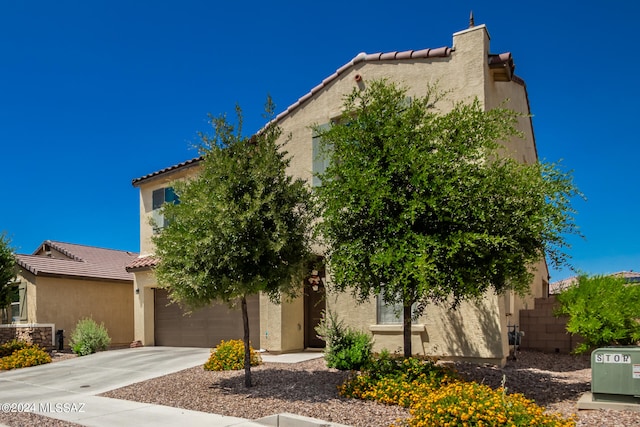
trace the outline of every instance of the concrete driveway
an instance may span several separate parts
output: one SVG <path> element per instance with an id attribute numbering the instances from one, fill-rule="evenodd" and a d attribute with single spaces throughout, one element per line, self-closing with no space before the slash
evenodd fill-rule
<path id="1" fill-rule="evenodd" d="M 160 425 L 219 426 L 242 426 L 256 425 L 243 419 L 156 405 L 100 397 L 96 395 L 113 389 L 203 364 L 207 360 L 210 350 L 202 348 L 143 347 L 139 348 L 107 351 L 54 363 L 0 373 L 0 411 L 17 410 L 34 412 L 51 417 L 88 426 L 156 426 Z"/>

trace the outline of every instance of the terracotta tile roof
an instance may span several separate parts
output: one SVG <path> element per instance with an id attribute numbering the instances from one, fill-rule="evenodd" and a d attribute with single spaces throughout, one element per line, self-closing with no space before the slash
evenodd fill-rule
<path id="1" fill-rule="evenodd" d="M 139 185 L 140 183 L 144 181 L 169 172 L 174 171 L 185 168 L 191 167 L 196 165 L 202 160 L 202 156 L 200 156 L 169 167 L 162 169 L 132 180 L 132 185 L 135 186 Z"/>
<path id="2" fill-rule="evenodd" d="M 148 269 L 152 268 L 156 266 L 158 262 L 158 258 L 153 256 L 144 256 L 139 258 L 129 263 L 126 267 L 127 272 L 131 272 L 139 270 Z"/>
<path id="3" fill-rule="evenodd" d="M 66 276 L 80 278 L 127 281 L 133 281 L 133 275 L 126 271 L 125 266 L 137 257 L 138 253 L 74 244 L 46 240 L 32 255 L 16 254 L 18 266 L 36 275 L 59 276 Z M 52 249 L 63 255 L 58 254 L 49 256 Z"/>
<path id="4" fill-rule="evenodd" d="M 514 80 L 514 76 L 515 66 L 511 53 L 507 52 L 508 53 L 496 54 L 490 54 L 488 64 L 489 64 L 489 68 L 495 71 L 494 76 L 495 81 L 509 81 Z M 518 83 L 523 84 L 524 82 L 518 78 L 517 81 Z"/>

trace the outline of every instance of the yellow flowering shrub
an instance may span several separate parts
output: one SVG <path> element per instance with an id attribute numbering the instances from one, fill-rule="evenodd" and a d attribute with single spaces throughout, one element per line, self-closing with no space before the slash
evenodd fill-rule
<path id="1" fill-rule="evenodd" d="M 454 371 L 445 367 L 436 365 L 434 360 L 428 359 L 394 357 L 387 353 L 383 353 L 369 365 L 367 369 L 345 381 L 339 388 L 339 393 L 345 397 L 373 400 L 387 404 L 396 404 L 407 408 L 419 396 L 428 392 L 435 388 L 453 381 L 456 376 Z"/>
<path id="2" fill-rule="evenodd" d="M 0 370 L 7 370 L 39 365 L 51 362 L 51 358 L 48 353 L 37 345 L 30 345 L 30 344 L 25 347 L 14 351 L 11 355 L 0 358 Z"/>
<path id="3" fill-rule="evenodd" d="M 565 419 L 556 414 L 546 414 L 544 409 L 520 394 L 507 394 L 504 388 L 493 389 L 488 386 L 460 380 L 452 369 L 435 364 L 434 360 L 414 358 L 405 359 L 392 357 L 387 353 L 372 362 L 368 368 L 345 381 L 339 388 L 339 393 L 345 397 L 373 400 L 387 404 L 395 404 L 410 408 L 411 418 L 403 422 L 402 427 L 447 427 L 530 426 L 571 427 L 575 426 L 575 419 Z"/>
<path id="4" fill-rule="evenodd" d="M 521 394 L 506 394 L 505 390 L 501 388 L 495 390 L 486 385 L 470 382 L 458 381 L 444 386 L 420 397 L 413 402 L 410 409 L 412 417 L 405 424 L 410 427 L 445 426 L 538 426 L 561 427 L 575 426 L 575 419 L 565 419 L 557 414 L 546 414 L 543 407 L 539 406 Z"/>
<path id="5" fill-rule="evenodd" d="M 29 347 L 31 345 L 24 341 L 14 339 L 0 345 L 0 358 L 4 357 L 9 356 L 18 350 Z"/>
<path id="6" fill-rule="evenodd" d="M 240 370 L 244 368 L 244 344 L 242 340 L 232 340 L 226 341 L 222 340 L 215 349 L 212 349 L 209 359 L 204 365 L 204 369 L 213 371 L 232 370 Z M 262 362 L 260 355 L 250 346 L 250 360 L 251 366 L 256 366 L 261 364 Z"/>

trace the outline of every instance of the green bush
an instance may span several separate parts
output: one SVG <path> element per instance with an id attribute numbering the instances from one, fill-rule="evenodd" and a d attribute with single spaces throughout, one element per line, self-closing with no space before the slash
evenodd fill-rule
<path id="1" fill-rule="evenodd" d="M 576 421 L 572 418 L 565 419 L 555 414 L 547 414 L 544 408 L 537 405 L 520 394 L 507 394 L 505 386 L 494 390 L 485 385 L 460 380 L 454 370 L 437 364 L 430 358 L 407 358 L 391 356 L 388 352 L 383 352 L 378 358 L 374 358 L 366 369 L 348 378 L 339 388 L 339 394 L 345 397 L 372 400 L 386 404 L 403 406 L 409 408 L 411 417 L 401 422 L 398 427 L 469 426 L 529 426 L 574 427 Z"/>
<path id="2" fill-rule="evenodd" d="M 640 285 L 626 285 L 624 278 L 611 276 L 580 276 L 576 285 L 567 289 L 557 296 L 560 306 L 556 313 L 558 315 L 568 315 L 567 332 L 580 335 L 585 341 L 574 349 L 574 353 L 582 353 L 597 347 L 612 345 L 634 345 L 640 340 L 640 325 L 638 318 L 640 311 Z"/>
<path id="3" fill-rule="evenodd" d="M 215 371 L 232 370 L 240 370 L 244 368 L 244 342 L 241 340 L 232 340 L 226 341 L 222 340 L 215 349 L 212 350 L 209 358 L 204 367 L 205 370 Z M 256 366 L 261 364 L 262 362 L 260 355 L 250 346 L 250 360 L 251 366 Z"/>
<path id="4" fill-rule="evenodd" d="M 347 380 L 339 388 L 340 394 L 345 397 L 373 400 L 387 404 L 396 404 L 407 408 L 415 400 L 418 393 L 428 393 L 428 391 L 455 381 L 457 376 L 454 371 L 444 366 L 436 365 L 435 359 L 425 357 L 421 358 L 416 357 L 408 358 L 389 354 L 385 349 L 379 356 L 374 358 L 363 371 Z"/>
<path id="5" fill-rule="evenodd" d="M 12 355 L 15 351 L 20 350 L 26 348 L 30 346 L 28 343 L 15 339 L 0 345 L 0 358 Z"/>
<path id="6" fill-rule="evenodd" d="M 16 350 L 10 355 L 0 358 L 0 370 L 7 370 L 26 367 L 39 365 L 51 362 L 51 358 L 48 353 L 37 345 L 26 344 L 26 346 Z"/>
<path id="7" fill-rule="evenodd" d="M 373 342 L 371 337 L 368 333 L 357 331 L 345 326 L 343 322 L 338 320 L 335 314 L 330 312 L 324 314 L 320 324 L 316 327 L 316 331 L 321 338 L 326 342 L 327 347 L 325 355 L 325 359 L 328 367 L 343 370 L 359 370 L 366 366 L 371 360 L 371 354 Z"/>
<path id="8" fill-rule="evenodd" d="M 103 323 L 102 322 L 99 326 L 93 319 L 87 318 L 81 320 L 77 323 L 76 328 L 71 334 L 70 345 L 72 349 L 78 356 L 82 356 L 94 353 L 97 351 L 106 350 L 111 342 L 108 332 Z"/>

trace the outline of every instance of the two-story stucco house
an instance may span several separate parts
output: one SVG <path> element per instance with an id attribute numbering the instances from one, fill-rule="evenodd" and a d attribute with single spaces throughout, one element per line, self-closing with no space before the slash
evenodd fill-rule
<path id="1" fill-rule="evenodd" d="M 340 115 L 344 96 L 357 87 L 364 88 L 371 81 L 384 78 L 409 88 L 409 96 L 424 96 L 430 84 L 437 83 L 439 89 L 448 92 L 448 98 L 440 103 L 439 108 L 447 108 L 456 101 L 471 101 L 476 97 L 487 110 L 493 108 L 508 100 L 507 107 L 529 115 L 529 107 L 525 82 L 514 74 L 514 63 L 510 53 L 494 54 L 490 52 L 490 37 L 485 25 L 480 25 L 455 33 L 452 47 L 372 54 L 361 53 L 324 80 L 275 118 L 285 135 L 292 135 L 286 149 L 292 157 L 289 173 L 293 176 L 304 178 L 311 185 L 317 185 L 312 175 L 324 166 L 318 159 L 318 144 L 310 126 L 328 123 Z M 218 340 L 241 337 L 240 312 L 231 312 L 224 306 L 213 306 L 185 317 L 175 305 L 167 305 L 166 292 L 156 288 L 153 270 L 155 262 L 150 238 L 153 232 L 148 219 L 156 214 L 163 201 L 172 201 L 171 182 L 197 172 L 199 160 L 193 159 L 133 180 L 133 185 L 140 189 L 141 258 L 128 267 L 135 276 L 135 337 L 145 345 L 183 345 L 214 346 Z M 365 304 L 357 304 L 349 294 L 331 292 L 330 278 L 321 272 L 309 271 L 309 280 L 301 285 L 304 290 L 298 299 L 276 305 L 260 294 L 250 301 L 252 337 L 253 346 L 276 352 L 288 352 L 321 345 L 314 333 L 321 309 L 332 310 L 349 325 L 371 333 L 375 341 L 374 349 L 395 351 L 402 347 L 402 325 L 393 310 L 374 296 Z M 531 286 L 531 297 L 523 299 L 511 294 L 500 296 L 489 294 L 479 303 L 465 303 L 456 312 L 431 305 L 413 326 L 413 348 L 416 353 L 501 363 L 506 359 L 509 349 L 507 337 L 508 325 L 518 323 L 519 310 L 532 304 L 533 298 L 547 295 L 548 272 L 545 262 L 541 259 Z M 523 162 L 536 162 L 537 156 L 531 120 L 527 117 L 520 120 L 519 127 L 525 137 L 505 142 L 506 153 Z"/>

